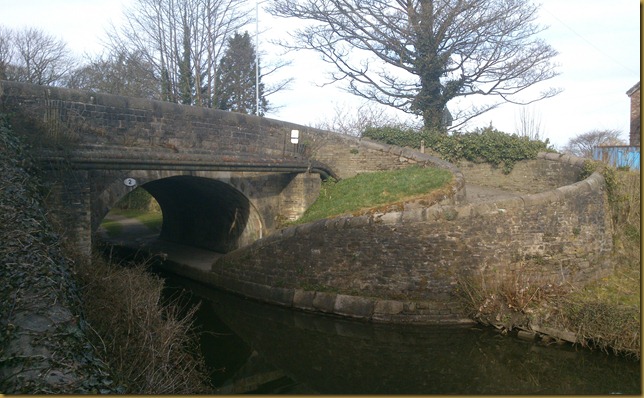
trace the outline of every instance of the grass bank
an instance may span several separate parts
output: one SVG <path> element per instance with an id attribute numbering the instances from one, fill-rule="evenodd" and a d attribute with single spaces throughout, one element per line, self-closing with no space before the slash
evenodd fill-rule
<path id="1" fill-rule="evenodd" d="M 124 209 L 114 208 L 110 211 L 110 215 L 113 215 L 137 220 L 153 231 L 160 232 L 161 230 L 163 218 L 161 211 L 154 211 L 134 209 Z M 110 237 L 114 237 L 119 236 L 122 232 L 122 225 L 118 219 L 106 219 L 101 223 L 101 227 L 105 229 Z"/>
<path id="2" fill-rule="evenodd" d="M 417 197 L 425 196 L 434 191 L 443 187 L 453 179 L 452 174 L 447 170 L 417 166 L 411 166 L 403 169 L 360 174 L 340 181 L 330 180 L 323 182 L 319 197 L 295 224 L 300 224 L 334 216 L 358 213 L 367 209 L 413 199 Z"/>
<path id="3" fill-rule="evenodd" d="M 640 339 L 641 261 L 641 191 L 640 172 L 620 170 L 595 164 L 588 164 L 589 172 L 600 166 L 606 179 L 614 230 L 613 241 L 614 246 L 613 253 L 614 270 L 612 274 L 566 296 L 561 299 L 561 310 L 557 322 L 561 325 L 575 331 L 580 341 L 604 350 L 627 354 L 639 359 L 641 347 Z"/>

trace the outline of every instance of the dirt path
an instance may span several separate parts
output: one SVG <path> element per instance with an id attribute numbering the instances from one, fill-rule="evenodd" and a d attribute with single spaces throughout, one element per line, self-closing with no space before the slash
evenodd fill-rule
<path id="1" fill-rule="evenodd" d="M 105 228 L 99 227 L 98 234 L 101 240 L 109 244 L 137 249 L 145 249 L 175 263 L 186 264 L 203 271 L 210 271 L 211 264 L 223 254 L 207 250 L 166 241 L 159 239 L 159 232 L 148 227 L 137 219 L 125 217 L 120 215 L 109 214 L 105 218 L 106 221 L 117 222 L 122 227 L 117 236 L 109 236 Z"/>
<path id="2" fill-rule="evenodd" d="M 98 234 L 101 239 L 109 242 L 134 241 L 148 240 L 152 237 L 158 237 L 158 232 L 151 229 L 137 219 L 133 218 L 129 218 L 121 215 L 109 214 L 105 217 L 104 221 L 117 222 L 121 227 L 121 231 L 115 236 L 109 236 L 108 231 L 102 227 L 99 227 Z"/>

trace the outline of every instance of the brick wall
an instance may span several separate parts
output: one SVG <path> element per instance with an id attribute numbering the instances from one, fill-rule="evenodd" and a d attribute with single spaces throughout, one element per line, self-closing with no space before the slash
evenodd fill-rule
<path id="1" fill-rule="evenodd" d="M 630 89 L 627 93 L 630 99 L 630 129 L 629 140 L 631 146 L 640 146 L 641 136 L 641 114 L 640 91 L 640 86 L 639 81 L 634 87 Z"/>

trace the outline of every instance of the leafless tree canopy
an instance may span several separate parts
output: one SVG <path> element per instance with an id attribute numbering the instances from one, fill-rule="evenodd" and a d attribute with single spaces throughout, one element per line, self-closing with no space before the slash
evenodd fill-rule
<path id="1" fill-rule="evenodd" d="M 0 80 L 7 80 L 7 70 L 12 63 L 13 51 L 11 42 L 13 33 L 7 28 L 0 26 Z"/>
<path id="2" fill-rule="evenodd" d="M 233 0 L 137 0 L 131 8 L 125 11 L 125 25 L 119 28 L 114 27 L 110 33 L 109 46 L 112 51 L 118 53 L 135 53 L 142 54 L 146 63 L 152 66 L 161 83 L 162 99 L 174 102 L 186 102 L 201 106 L 210 106 L 214 104 L 216 91 L 215 82 L 217 63 L 223 51 L 227 38 L 250 22 L 250 14 L 245 1 Z"/>
<path id="3" fill-rule="evenodd" d="M 451 128 L 456 128 L 472 118 L 492 109 L 504 102 L 527 103 L 550 97 L 558 93 L 557 89 L 549 89 L 531 98 L 521 98 L 525 90 L 537 83 L 550 79 L 558 74 L 552 61 L 558 52 L 535 36 L 544 29 L 535 23 L 538 8 L 525 0 L 275 0 L 268 8 L 274 15 L 302 19 L 311 22 L 308 26 L 293 33 L 294 43 L 282 43 L 291 49 L 311 49 L 319 52 L 324 60 L 335 66 L 330 82 L 344 81 L 348 91 L 356 95 L 421 116 L 426 128 L 439 129 L 443 126 L 443 112 L 449 101 L 455 98 L 476 95 L 496 98 L 494 102 L 468 109 L 452 111 L 454 122 Z"/>
<path id="4" fill-rule="evenodd" d="M 625 145 L 625 142 L 619 138 L 621 132 L 617 130 L 593 130 L 586 133 L 579 134 L 579 135 L 570 139 L 568 143 L 563 149 L 564 152 L 580 157 L 592 158 L 593 148 L 602 145 Z"/>
<path id="5" fill-rule="evenodd" d="M 348 106 L 345 104 L 336 104 L 333 110 L 333 114 L 313 124 L 312 127 L 331 131 L 343 134 L 360 137 L 367 128 L 388 126 L 403 129 L 419 129 L 419 127 L 408 120 L 402 120 L 383 111 L 382 106 L 369 102 L 364 102 L 355 107 Z"/>
<path id="6" fill-rule="evenodd" d="M 12 30 L 0 27 L 0 78 L 42 85 L 62 85 L 66 77 L 71 70 L 74 62 L 65 42 L 52 36 L 37 28 L 27 28 L 19 30 Z"/>
<path id="7" fill-rule="evenodd" d="M 139 53 L 129 53 L 122 52 L 103 55 L 88 60 L 87 64 L 76 69 L 71 73 L 67 83 L 67 87 L 81 90 L 103 92 L 118 95 L 154 99 L 158 99 L 160 95 L 158 80 L 154 73 L 153 67 L 145 62 L 145 57 Z"/>
<path id="8" fill-rule="evenodd" d="M 620 137 L 621 132 L 617 130 L 593 130 L 586 133 L 580 134 L 578 136 L 571 138 L 563 149 L 563 152 L 573 155 L 585 158 L 593 158 L 593 148 L 602 145 L 625 145 L 625 143 Z"/>

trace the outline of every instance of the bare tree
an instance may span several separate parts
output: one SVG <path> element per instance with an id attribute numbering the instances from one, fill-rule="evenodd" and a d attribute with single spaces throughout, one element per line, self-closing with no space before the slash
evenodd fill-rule
<path id="1" fill-rule="evenodd" d="M 145 60 L 141 54 L 120 52 L 95 57 L 88 60 L 87 64 L 77 69 L 71 73 L 67 83 L 67 87 L 76 89 L 108 93 L 118 95 L 155 99 L 159 98 L 159 79 L 154 74 L 154 70 Z"/>
<path id="2" fill-rule="evenodd" d="M 72 69 L 74 62 L 65 42 L 52 36 L 37 28 L 26 28 L 18 31 L 11 31 L 7 29 L 0 30 L 0 74 L 6 79 L 42 85 L 60 85 L 64 83 L 66 77 Z"/>
<path id="3" fill-rule="evenodd" d="M 567 145 L 563 148 L 563 152 L 579 157 L 592 158 L 593 150 L 595 147 L 603 145 L 625 145 L 625 142 L 619 138 L 621 132 L 617 130 L 594 130 L 580 134 L 570 139 Z"/>
<path id="4" fill-rule="evenodd" d="M 136 0 L 132 7 L 125 11 L 125 25 L 119 28 L 113 26 L 108 34 L 110 51 L 144 54 L 146 63 L 154 69 L 154 74 L 159 77 L 161 99 L 174 102 L 181 102 L 210 107 L 214 105 L 216 90 L 216 70 L 227 39 L 239 29 L 251 21 L 245 1 L 235 0 Z"/>
<path id="5" fill-rule="evenodd" d="M 12 63 L 13 54 L 12 41 L 13 32 L 9 29 L 2 26 L 0 26 L 0 80 L 7 80 L 8 78 L 7 71 Z"/>
<path id="6" fill-rule="evenodd" d="M 525 104 L 554 96 L 560 90 L 548 89 L 530 98 L 520 98 L 529 87 L 552 78 L 558 74 L 552 60 L 558 53 L 536 36 L 544 29 L 535 23 L 538 7 L 525 0 L 276 0 L 267 8 L 276 16 L 296 18 L 311 21 L 310 25 L 293 33 L 295 43 L 281 43 L 291 49 L 310 49 L 322 54 L 322 59 L 336 67 L 328 83 L 347 81 L 346 90 L 358 96 L 400 109 L 408 113 L 422 116 L 425 128 L 445 131 L 446 106 L 453 98 L 469 96 L 482 96 L 497 99 L 491 103 L 454 111 L 451 129 L 462 126 L 465 122 L 506 102 Z"/>
<path id="7" fill-rule="evenodd" d="M 542 133 L 542 127 L 540 114 L 537 113 L 534 109 L 523 106 L 520 110 L 517 118 L 515 121 L 515 129 L 517 135 L 529 138 L 531 140 L 542 140 L 545 138 Z"/>

